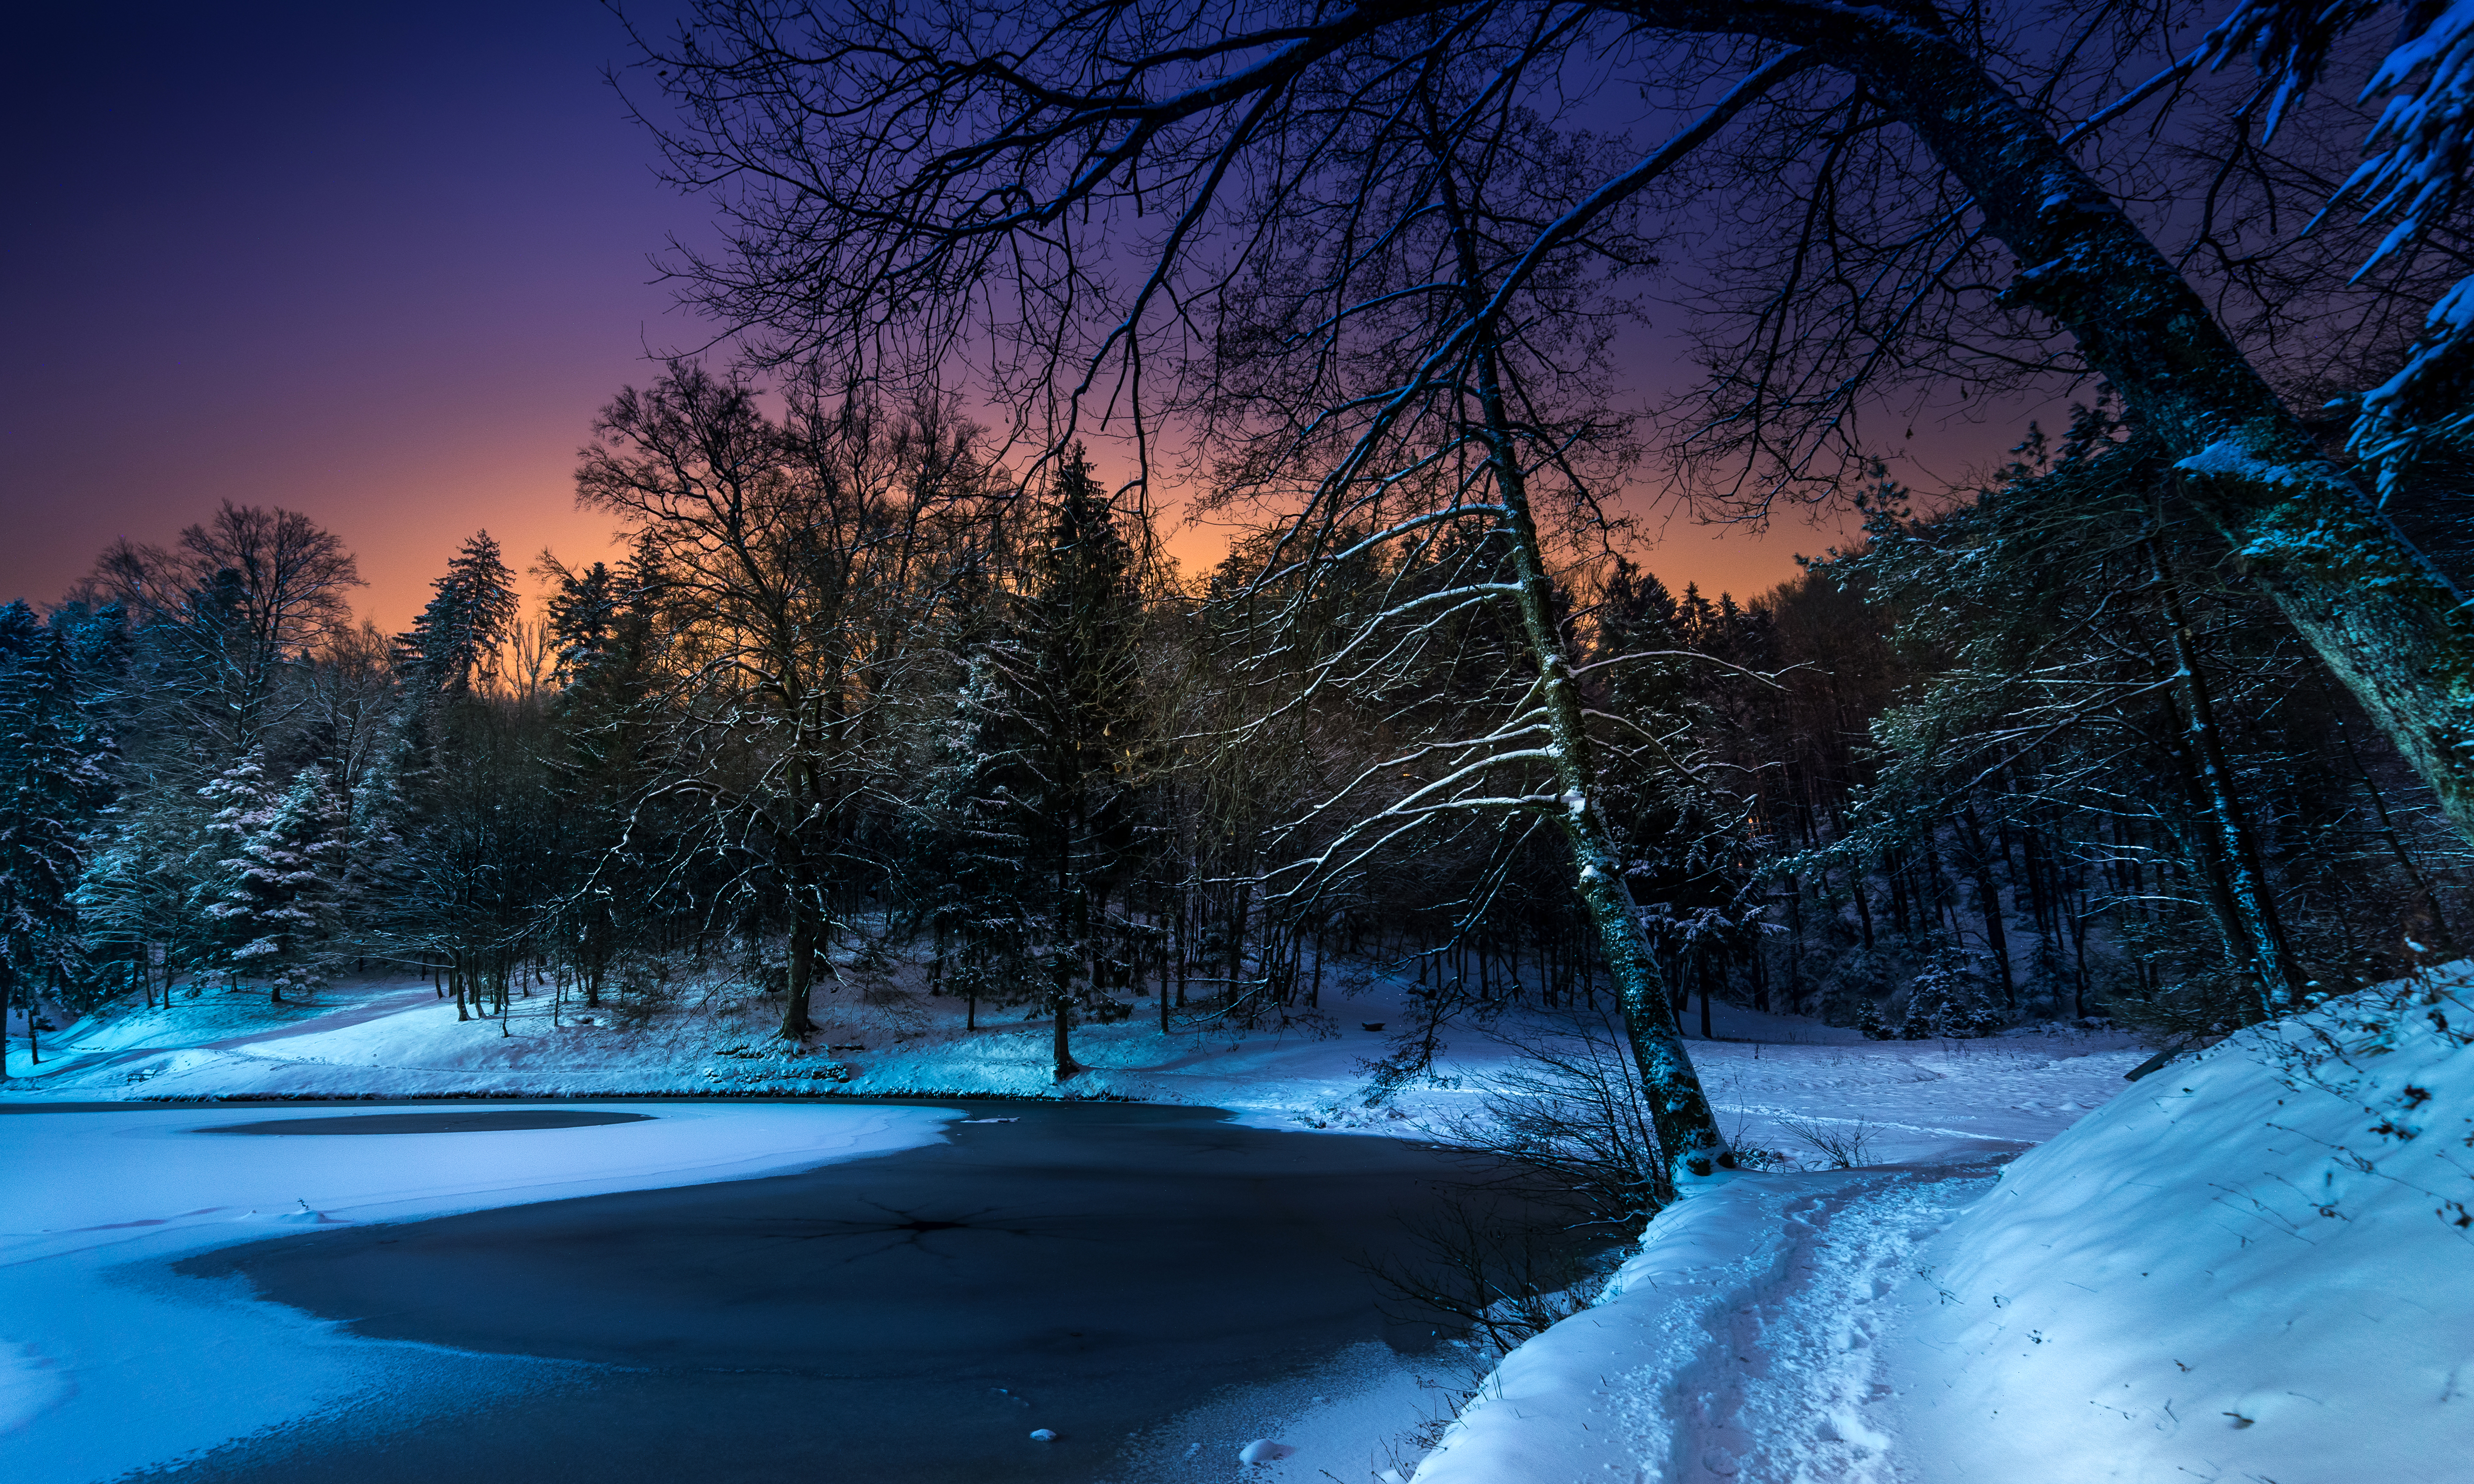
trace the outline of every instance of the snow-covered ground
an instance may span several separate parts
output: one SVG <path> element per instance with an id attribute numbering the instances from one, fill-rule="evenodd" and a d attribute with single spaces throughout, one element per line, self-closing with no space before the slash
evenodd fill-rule
<path id="1" fill-rule="evenodd" d="M 2154 1074 L 2054 1139 L 2000 1169 L 1983 1161 L 1725 1178 L 1661 1214 L 1600 1304 L 1515 1351 L 1416 1474 L 1417 1484 L 1542 1484 L 1586 1479 L 1833 1484 L 1982 1480 L 2438 1484 L 2474 1475 L 2474 1050 L 2449 1032 L 2474 1030 L 2466 965 L 2426 983 L 2398 1017 L 2371 1014 L 2388 991 L 2335 1003 L 2297 1025 L 2247 1033 Z"/>
<path id="2" fill-rule="evenodd" d="M 1158 1477 L 1185 1477 L 1209 1457 L 1261 1484 L 1411 1477 L 1419 1484 L 1741 1480 L 1764 1484 L 2246 1480 L 2284 1484 L 2462 1480 L 2474 1452 L 2474 1052 L 2449 1032 L 2474 1028 L 2474 969 L 2459 965 L 2407 995 L 2376 991 L 2281 1029 L 2244 1034 L 2131 1086 L 2122 1076 L 2146 1054 L 2109 1032 L 2021 1032 L 1976 1042 L 1874 1042 L 1802 1021 L 1726 1011 L 1694 1057 L 1739 1142 L 1800 1156 L 1803 1167 L 1723 1176 L 1661 1215 L 1601 1301 L 1514 1352 L 1481 1382 L 1364 1347 L 1281 1387 L 1207 1399 L 1145 1438 Z M 375 983 L 299 1008 L 213 995 L 68 1028 L 7 1100 L 53 1106 L 0 1120 L 0 1445 L 13 1480 L 100 1479 L 311 1414 L 384 1384 L 404 1395 L 449 1394 L 479 1358 L 357 1337 L 289 1309 L 164 1274 L 167 1258 L 289 1230 L 776 1172 L 934 1140 L 951 1111 L 846 1102 L 852 1092 L 1127 1097 L 1227 1107 L 1259 1127 L 1409 1133 L 1470 1110 L 1516 1052 L 1477 1031 L 1455 1031 L 1433 1077 L 1384 1108 L 1366 1107 L 1365 1067 L 1402 1017 L 1397 990 L 1377 990 L 1286 1029 L 1162 1032 L 1147 1018 L 1077 1032 L 1087 1073 L 1059 1090 L 1048 1074 L 1048 1026 L 1013 1018 L 969 1033 L 944 1002 L 825 1003 L 830 1050 L 794 1056 L 767 1040 L 763 1002 L 676 1008 L 641 1028 L 571 1023 L 520 998 L 515 1020 L 460 1022 L 425 987 Z M 209 1124 L 335 1115 L 301 1106 L 168 1106 L 174 1099 L 651 1095 L 658 1119 L 588 1128 L 390 1137 L 378 1161 L 365 1140 L 198 1136 Z M 1812 1135 L 1864 1137 L 1860 1168 L 1827 1168 Z M 80 1100 L 138 1104 L 105 1113 L 69 1111 Z M 752 1101 L 679 1102 L 723 1090 Z"/>
<path id="3" fill-rule="evenodd" d="M 311 1414 L 447 1363 L 442 1352 L 346 1335 L 339 1327 L 230 1290 L 201 1299 L 197 1281 L 170 1279 L 167 1263 L 201 1250 L 341 1223 L 405 1220 L 614 1191 L 752 1178 L 934 1142 L 955 1111 L 903 1107 L 761 1105 L 721 1109 L 663 1103 L 657 1118 L 579 1128 L 323 1138 L 198 1134 L 201 1127 L 329 1115 L 330 1110 L 279 1108 L 32 1113 L 0 1117 L 0 1446 L 12 1481 L 107 1479 Z"/>
<path id="4" fill-rule="evenodd" d="M 1394 1132 L 1476 1104 L 1493 1072 L 1520 1053 L 1481 1029 L 1452 1028 L 1433 1076 L 1383 1108 L 1366 1108 L 1367 1066 L 1409 1019 L 1403 985 L 1380 980 L 1285 1025 L 1157 1027 L 1153 1001 L 1134 1001 L 1131 1020 L 1076 1027 L 1073 1054 L 1088 1070 L 1061 1086 L 1053 1079 L 1050 1022 L 1018 1010 L 982 1014 L 981 1029 L 965 1032 L 959 1001 L 918 994 L 818 995 L 813 1048 L 795 1050 L 772 1035 L 780 1002 L 718 993 L 625 1027 L 613 1010 L 556 1009 L 547 993 L 518 999 L 509 1020 L 459 1020 L 429 988 L 398 980 L 350 984 L 309 1006 L 271 1006 L 259 995 L 206 994 L 80 1022 L 52 1037 L 41 1068 L 30 1068 L 20 1042 L 0 1093 L 13 1100 L 135 1101 L 395 1097 L 820 1096 L 1104 1097 L 1227 1108 L 1256 1126 Z M 1971 1041 L 1867 1042 L 1856 1032 L 1718 1005 L 1715 1041 L 1693 1043 L 1704 1081 L 1743 1139 L 1807 1158 L 1815 1152 L 1781 1120 L 1862 1134 L 1870 1159 L 1891 1161 L 2024 1148 L 2054 1135 L 2122 1088 L 2121 1073 L 2143 1057 L 2126 1036 L 2059 1029 Z"/>
<path id="5" fill-rule="evenodd" d="M 1200 1402 L 1153 1440 L 1170 1460 L 1256 1435 L 1296 1449 L 1245 1470 L 1265 1484 L 1414 1474 L 1420 1484 L 1621 1481 L 2264 1480 L 2286 1484 L 2462 1479 L 2474 1449 L 2473 1217 L 2474 1057 L 2428 1017 L 2474 1026 L 2462 969 L 2382 1040 L 2342 1004 L 2284 1032 L 2247 1034 L 2132 1086 L 2122 1075 L 2146 1054 L 2112 1033 L 2054 1030 L 1955 1042 L 1873 1042 L 1809 1022 L 1725 1009 L 1695 1061 L 1739 1141 L 1799 1157 L 1802 1167 L 1725 1177 L 1661 1215 L 1603 1301 L 1506 1358 L 1426 1458 L 1412 1434 L 1469 1385 L 1354 1352 L 1279 1392 Z M 375 1171 L 352 1140 L 216 1139 L 180 1132 L 243 1114 L 183 1108 L 1 1118 L 0 1421 L 15 1477 L 99 1477 L 69 1459 L 156 1460 L 285 1418 L 420 1361 L 419 1347 L 380 1346 L 234 1292 L 206 1305 L 149 1278 L 167 1257 L 317 1221 L 388 1219 L 610 1189 L 740 1177 L 934 1139 L 945 1112 L 841 1102 L 852 1094 L 1117 1097 L 1225 1107 L 1263 1128 L 1407 1133 L 1470 1111 L 1516 1051 L 1477 1030 L 1454 1030 L 1431 1078 L 1370 1109 L 1365 1067 L 1406 1017 L 1399 987 L 1379 985 L 1284 1027 L 1161 1030 L 1148 1016 L 1075 1033 L 1085 1075 L 1054 1084 L 1046 1022 L 1005 1014 L 966 1032 L 955 1002 L 882 993 L 821 1000 L 819 1049 L 795 1054 L 766 1035 L 774 1009 L 760 999 L 682 1004 L 632 1028 L 521 997 L 511 1021 L 462 1021 L 424 986 L 358 984 L 302 1008 L 212 994 L 64 1029 L 33 1077 L 18 1044 L 8 1099 L 39 1103 L 361 1097 L 661 1097 L 662 1120 L 541 1133 L 399 1137 Z M 1862 1136 L 1861 1168 L 1828 1168 L 1812 1135 Z M 326 1110 L 256 1107 L 245 1116 L 317 1117 Z M 680 1103 L 721 1092 L 756 1102 Z"/>
<path id="6" fill-rule="evenodd" d="M 305 1414 L 409 1368 L 448 1363 L 414 1347 L 378 1345 L 235 1292 L 208 1304 L 154 1277 L 170 1257 L 322 1221 L 394 1219 L 614 1189 L 755 1175 L 932 1139 L 945 1113 L 834 1102 L 857 1094 L 1118 1097 L 1223 1107 L 1263 1128 L 1408 1133 L 1469 1111 L 1516 1051 L 1481 1031 L 1455 1029 L 1432 1077 L 1378 1109 L 1366 1106 L 1366 1068 L 1406 1018 L 1402 988 L 1379 983 L 1284 1027 L 1159 1029 L 1145 1001 L 1130 1021 L 1077 1029 L 1075 1054 L 1090 1070 L 1060 1089 L 1050 1075 L 1048 1023 L 1003 1013 L 965 1032 L 958 1002 L 899 994 L 820 996 L 817 1049 L 795 1053 L 767 1035 L 777 1008 L 760 999 L 691 996 L 641 1025 L 521 996 L 510 1020 L 462 1020 L 425 986 L 399 981 L 348 985 L 304 1007 L 211 993 L 64 1027 L 33 1075 L 18 1042 L 10 1102 L 170 1104 L 210 1099 L 661 1097 L 662 1120 L 557 1131 L 393 1137 L 378 1171 L 356 1140 L 232 1137 L 205 1143 L 186 1130 L 241 1117 L 331 1116 L 300 1107 L 40 1114 L 0 1121 L 0 1187 L 39 1197 L 11 1202 L 0 1252 L 0 1431 L 25 1478 L 95 1478 Z M 1863 1137 L 1866 1158 L 1923 1165 L 1916 1172 L 1801 1174 L 1763 1183 L 1782 1233 L 1837 1232 L 1883 1182 L 1964 1196 L 1931 1172 L 2032 1147 L 2112 1096 L 2142 1053 L 2117 1034 L 2064 1031 L 1956 1042 L 1881 1043 L 1806 1021 L 1719 1007 L 1719 1040 L 1693 1046 L 1705 1079 L 1740 1140 L 1826 1163 L 1798 1129 Z M 1413 1466 L 1420 1422 L 1446 1416 L 1469 1379 L 1353 1352 L 1282 1389 L 1200 1403 L 1154 1440 L 1170 1460 L 1262 1433 L 1297 1450 L 1249 1471 L 1262 1480 L 1367 1479 L 1388 1466 Z M 1749 1243 L 1725 1261 L 1792 1265 L 1793 1241 L 1734 1224 L 1721 1234 Z M 759 1101 L 689 1105 L 667 1099 L 718 1092 Z M 1793 1409 L 1800 1377 L 1783 1375 L 1773 1405 Z M 1523 1434 L 1540 1448 L 1566 1430 L 1540 1422 Z M 201 1353 L 246 1358 L 232 1367 L 182 1362 Z M 1575 1322 L 1614 1323 L 1614 1306 Z M 1457 1442 L 1425 1473 L 1468 1450 Z"/>

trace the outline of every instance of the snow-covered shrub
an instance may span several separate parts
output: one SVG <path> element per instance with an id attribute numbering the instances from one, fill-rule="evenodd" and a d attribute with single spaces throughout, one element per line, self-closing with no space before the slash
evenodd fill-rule
<path id="1" fill-rule="evenodd" d="M 665 1009 L 678 1003 L 682 987 L 673 966 L 657 955 L 630 953 L 619 959 L 613 973 L 610 1002 L 615 1005 L 620 1024 L 639 1029 Z"/>
<path id="2" fill-rule="evenodd" d="M 1819 998 L 1824 1024 L 1843 1028 L 1878 1024 L 1899 980 L 1913 970 L 1908 956 L 1885 947 L 1848 946 L 1827 957 Z"/>
<path id="3" fill-rule="evenodd" d="M 1898 1038 L 1910 1041 L 1932 1039 L 1971 1039 L 1991 1035 L 2001 1027 L 2005 1017 L 1987 991 L 1979 967 L 1953 949 L 1944 948 L 1910 981 Z"/>

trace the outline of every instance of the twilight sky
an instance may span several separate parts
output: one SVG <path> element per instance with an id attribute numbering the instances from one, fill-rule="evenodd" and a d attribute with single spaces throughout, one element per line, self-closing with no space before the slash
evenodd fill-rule
<path id="1" fill-rule="evenodd" d="M 486 526 L 521 569 L 546 543 L 571 559 L 604 555 L 606 520 L 572 509 L 570 470 L 594 412 L 623 383 L 650 379 L 646 353 L 696 344 L 700 324 L 673 309 L 648 260 L 672 231 L 691 239 L 705 229 L 706 209 L 653 180 L 650 150 L 600 76 L 625 54 L 618 22 L 590 0 L 363 7 L 328 4 L 55 6 L 19 12 L 0 72 L 0 108 L 10 143 L 0 176 L 16 227 L 0 239 L 0 598 L 56 599 L 113 536 L 162 542 L 225 500 L 297 508 L 338 533 L 361 561 L 363 611 L 392 631 L 406 626 L 457 543 Z M 1798 524 L 1758 539 L 1675 523 L 1650 564 L 1671 583 L 1753 593 L 1793 573 L 1792 555 L 1831 539 Z"/>
<path id="2" fill-rule="evenodd" d="M 696 325 L 674 312 L 646 260 L 669 228 L 692 229 L 699 208 L 653 182 L 643 144 L 598 73 L 621 53 L 616 21 L 589 1 L 366 7 L 329 4 L 48 7 L 17 12 L 1 108 L 8 110 L 6 280 L 0 594 L 54 598 L 114 535 L 162 541 L 225 500 L 296 507 L 339 533 L 362 562 L 362 609 L 392 629 L 406 625 L 457 542 L 486 525 L 521 567 L 544 545 L 597 556 L 606 520 L 573 511 L 569 474 L 594 411 L 625 381 L 645 379 L 644 349 L 688 344 Z"/>

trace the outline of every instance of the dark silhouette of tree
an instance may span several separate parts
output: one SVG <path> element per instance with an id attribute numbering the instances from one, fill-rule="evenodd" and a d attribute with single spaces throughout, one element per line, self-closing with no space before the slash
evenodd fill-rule
<path id="1" fill-rule="evenodd" d="M 1091 389 L 1159 414 L 1226 419 L 1218 388 L 1235 361 L 1273 362 L 1326 452 L 1325 464 L 1359 469 L 1435 384 L 1494 355 L 1529 296 L 1590 293 L 1588 276 L 1639 261 L 1626 216 L 1714 163 L 1721 180 L 1792 182 L 1803 199 L 1750 282 L 1744 334 L 1721 333 L 1701 412 L 1677 446 L 1694 460 L 1735 459 L 1767 500 L 1860 464 L 1856 413 L 1895 380 L 1955 371 L 2101 374 L 2158 442 L 2195 510 L 2314 651 L 2421 771 L 2462 830 L 2474 826 L 2474 647 L 2459 594 L 2333 461 L 2087 159 L 2142 105 L 2180 97 L 2239 35 L 2219 40 L 2077 120 L 2069 102 L 2119 89 L 2124 67 L 2171 39 L 2149 12 L 2103 8 L 2051 31 L 2048 56 L 1982 12 L 1820 0 L 1639 0 L 1588 5 L 1495 0 L 1378 0 L 1276 16 L 1235 3 L 1173 8 L 1127 0 L 1025 13 L 934 6 L 893 13 L 707 0 L 671 43 L 643 39 L 677 116 L 650 118 L 683 184 L 720 187 L 734 222 L 728 252 L 687 259 L 691 297 L 783 357 L 907 354 L 932 366 L 976 343 L 1007 395 L 1052 398 L 1069 427 Z M 1484 275 L 1386 282 L 1381 299 L 1313 295 L 1311 285 L 1367 287 L 1361 268 L 1450 203 L 1453 158 L 1511 146 L 1504 120 L 1568 115 L 1567 66 L 1593 64 L 1613 84 L 1721 101 L 1646 154 L 1574 139 L 1551 170 L 1574 187 L 1527 210 L 1461 223 L 1469 240 L 1499 233 Z M 1341 365 L 1340 339 L 1375 315 L 1397 322 L 1384 372 L 1341 400 L 1300 371 Z M 2377 8 L 2363 4 L 2268 50 L 2284 76 L 2305 83 L 2334 38 Z M 1717 140 L 1739 119 L 1753 120 L 1769 173 L 1726 177 Z M 2076 344 L 2073 358 L 2040 345 L 2057 331 Z"/>
<path id="2" fill-rule="evenodd" d="M 442 577 L 433 582 L 433 595 L 409 632 L 398 639 L 399 661 L 432 692 L 460 697 L 471 692 L 476 680 L 486 682 L 497 678 L 500 649 L 510 635 L 521 607 L 512 571 L 505 565 L 497 542 L 483 530 L 467 539 Z"/>

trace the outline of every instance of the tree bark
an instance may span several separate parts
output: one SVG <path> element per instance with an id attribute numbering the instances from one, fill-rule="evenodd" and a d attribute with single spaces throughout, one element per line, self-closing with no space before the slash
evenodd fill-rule
<path id="1" fill-rule="evenodd" d="M 1073 955 L 1060 946 L 1053 954 L 1051 967 L 1052 980 L 1051 1003 L 1053 1011 L 1053 1078 L 1057 1083 L 1067 1082 L 1081 1069 L 1073 1060 L 1070 1051 L 1070 1037 L 1073 1005 L 1072 979 L 1076 961 Z"/>
<path id="2" fill-rule="evenodd" d="M 1907 125 L 1972 196 L 1989 230 L 2023 265 L 2009 294 L 2073 334 L 2087 359 L 2178 462 L 2187 499 L 2228 544 L 2240 565 L 2426 778 L 2455 827 L 2474 839 L 2474 627 L 2461 610 L 2465 599 L 2328 458 L 2272 393 L 2191 287 L 2047 128 L 1978 64 L 1929 8 L 1634 2 L 1625 9 L 1652 23 L 1695 31 L 1758 35 L 1821 50 Z"/>
<path id="3" fill-rule="evenodd" d="M 1958 819 L 1969 859 L 1967 863 L 1977 894 L 1979 914 L 1982 918 L 1987 945 L 1994 956 L 2003 986 L 2005 1010 L 2017 1009 L 2017 981 L 2009 947 L 2000 890 L 1989 860 L 1989 848 L 1972 802 L 1964 806 Z"/>
<path id="4" fill-rule="evenodd" d="M 2422 946 L 2441 960 L 2456 958 L 2455 936 L 2438 897 L 2428 876 L 2406 845 L 2386 802 L 2384 794 L 2364 764 L 2354 745 L 2343 715 L 2332 706 L 2331 715 L 2349 763 L 2372 806 L 2385 844 L 2422 903 L 2426 923 L 2420 929 L 2432 939 L 2430 945 L 2416 945 L 2409 938 L 2409 946 Z"/>
<path id="5" fill-rule="evenodd" d="M 2173 576 L 2155 539 L 2147 543 L 2177 669 L 2173 679 L 2196 779 L 2216 833 L 2227 890 L 2250 953 L 2250 966 L 2261 981 L 2263 1013 L 2271 1017 L 2298 1004 L 2306 979 L 2294 962 L 2243 801 L 2239 797 L 2192 633 Z"/>
<path id="6" fill-rule="evenodd" d="M 804 1042 L 813 1029 L 810 1017 L 813 965 L 814 950 L 814 911 L 803 882 L 794 887 L 791 904 L 786 997 L 788 1001 L 779 1033 L 782 1039 L 797 1043 Z"/>
<path id="7" fill-rule="evenodd" d="M 1491 324 L 1479 323 L 1473 361 L 1482 423 L 1478 430 L 1507 515 L 1524 634 L 1539 670 L 1561 802 L 1559 819 L 1578 867 L 1579 885 L 1613 980 L 1628 1041 L 1640 1073 L 1671 1190 L 1736 1164 L 1701 1086 L 1657 968 L 1613 837 L 1596 799 L 1597 771 L 1577 681 L 1556 621 L 1553 586 L 1530 501 L 1513 419 L 1498 379 Z M 1484 312 L 1477 256 L 1455 188 L 1446 171 L 1443 190 L 1459 246 L 1463 289 L 1474 312 Z"/>

